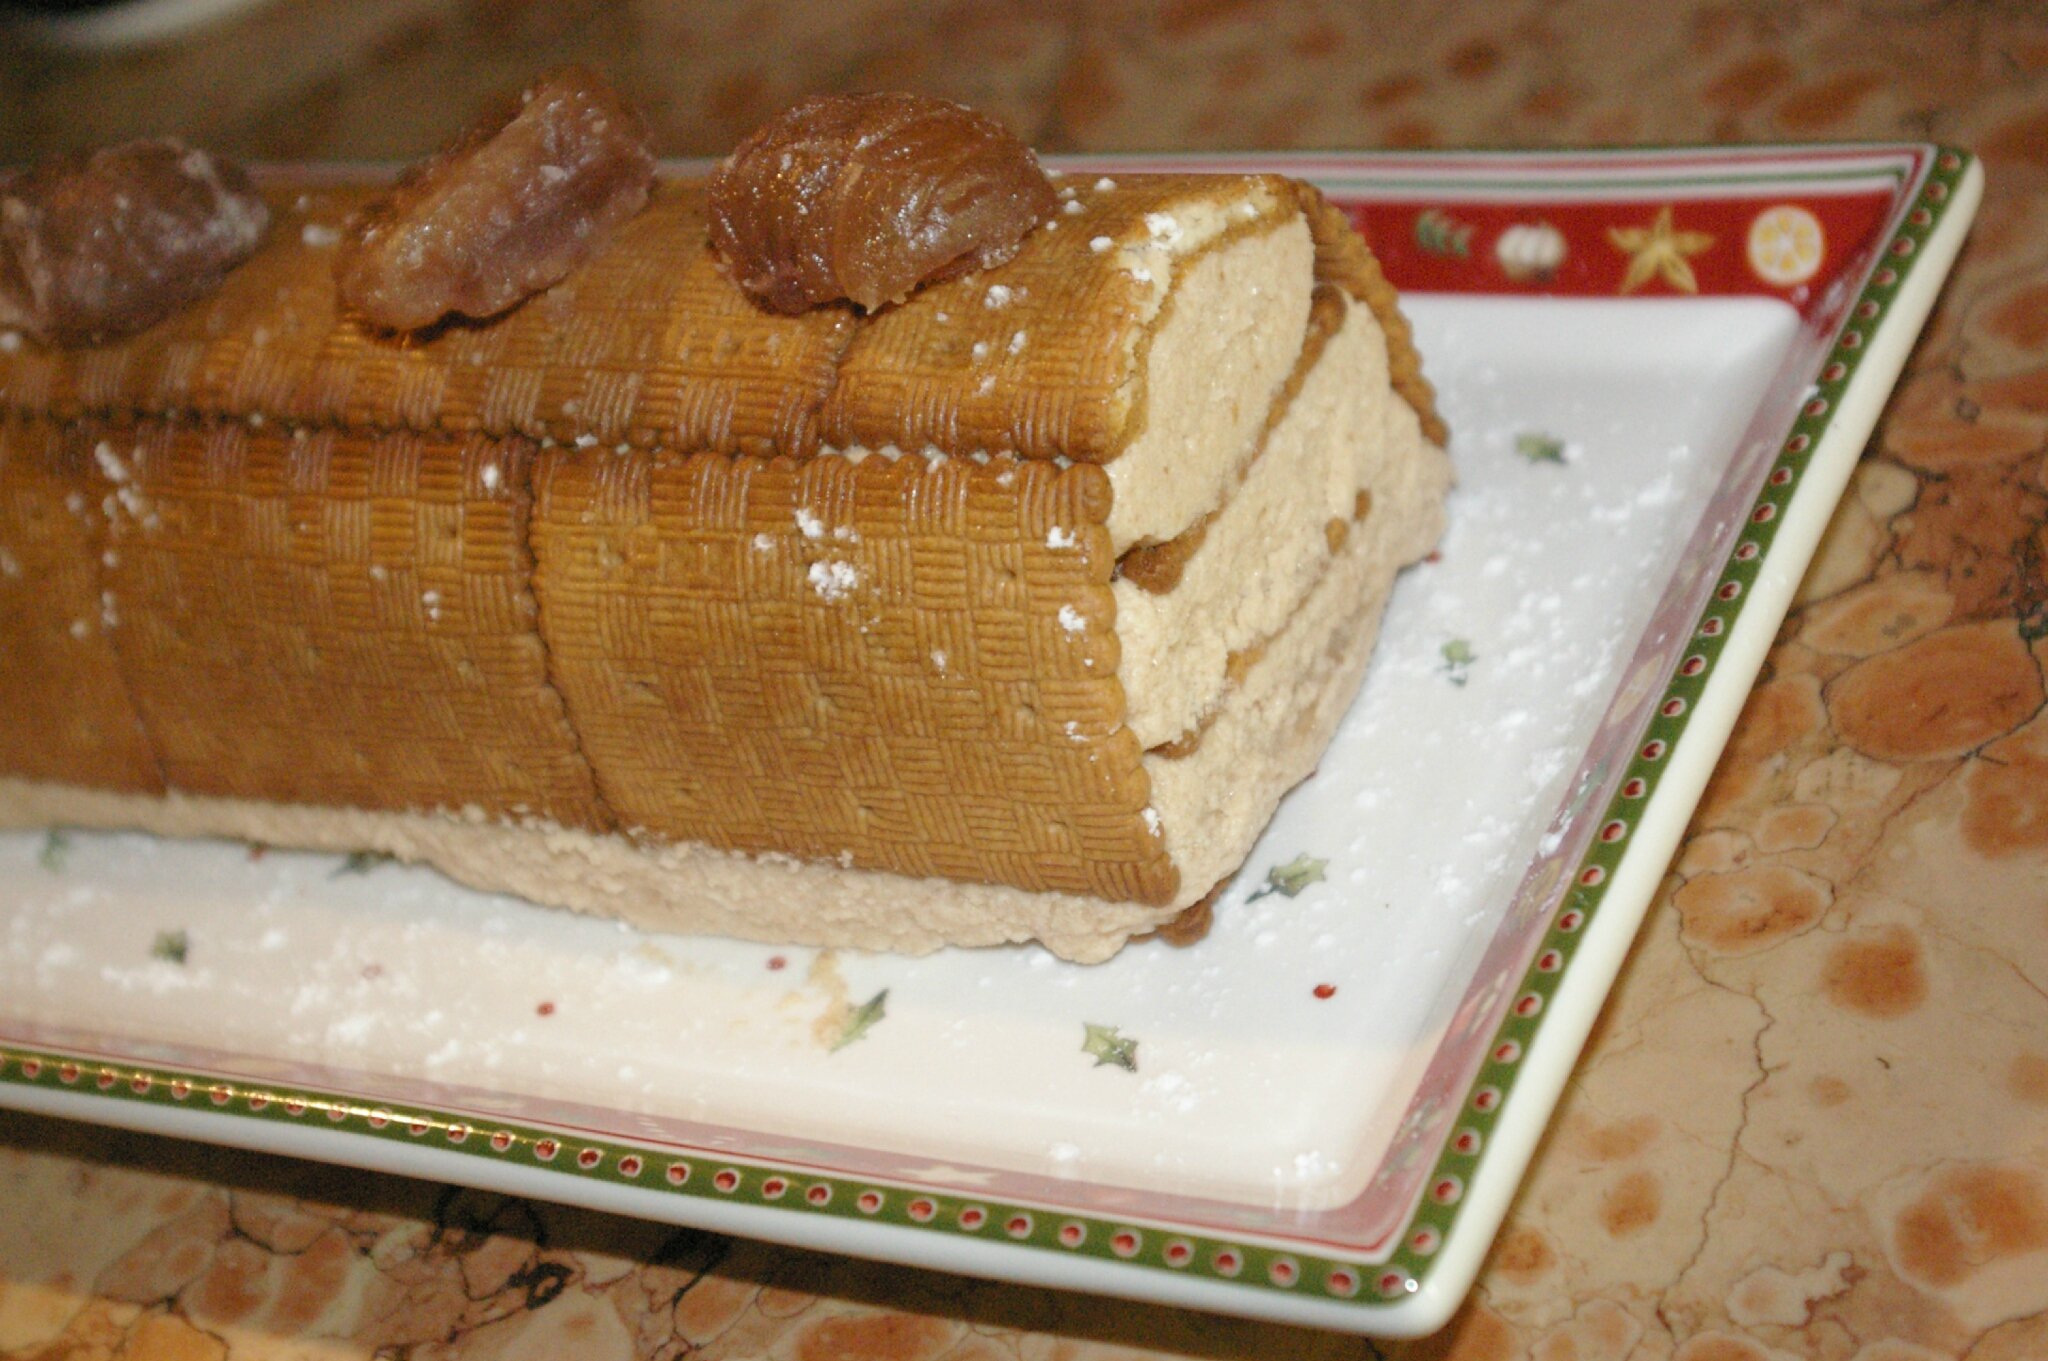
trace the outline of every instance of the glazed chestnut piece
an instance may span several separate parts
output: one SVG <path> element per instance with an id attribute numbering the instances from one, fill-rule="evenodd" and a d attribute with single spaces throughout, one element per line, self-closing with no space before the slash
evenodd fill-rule
<path id="1" fill-rule="evenodd" d="M 921 285 L 973 269 L 991 268 L 1012 258 L 1026 235 L 1058 206 L 1054 191 L 1032 151 L 998 122 L 949 101 L 905 93 L 818 96 L 795 106 L 748 136 L 716 172 L 709 185 L 710 234 L 742 288 L 771 310 L 788 313 L 847 298 L 867 310 L 900 300 Z"/>
<path id="2" fill-rule="evenodd" d="M 208 294 L 263 241 L 271 216 L 240 167 L 171 138 L 138 140 L 92 153 L 57 157 L 0 182 L 0 330 L 19 330 L 61 346 L 89 344 L 139 331 Z"/>
<path id="3" fill-rule="evenodd" d="M 655 163 L 641 119 L 600 75 L 574 65 L 546 75 L 517 95 L 502 99 L 442 151 L 406 171 L 391 192 L 357 212 L 347 226 L 333 266 L 343 307 L 378 327 L 417 330 L 453 315 L 482 319 L 497 315 L 558 282 L 594 252 L 609 233 L 646 205 Z"/>

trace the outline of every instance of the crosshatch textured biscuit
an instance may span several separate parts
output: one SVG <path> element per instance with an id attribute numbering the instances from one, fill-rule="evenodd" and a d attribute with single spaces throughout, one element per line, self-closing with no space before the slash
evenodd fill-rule
<path id="1" fill-rule="evenodd" d="M 87 493 L 98 430 L 92 422 L 65 427 L 39 417 L 0 414 L 0 616 L 0 714 L 0 769 L 32 779 L 66 781 L 115 790 L 160 794 L 164 785 L 144 731 L 127 694 L 109 636 L 110 614 L 98 580 L 108 547 L 102 498 Z"/>
<path id="2" fill-rule="evenodd" d="M 572 277 L 497 321 L 392 337 L 338 315 L 328 274 L 334 228 L 370 188 L 314 182 L 270 188 L 279 223 L 269 243 L 213 297 L 137 337 L 85 350 L 0 352 L 0 676 L 15 696 L 0 715 L 4 817 L 33 820 L 42 783 L 121 795 L 46 804 L 117 824 L 251 836 L 264 829 L 330 848 L 356 836 L 476 882 L 659 924 L 677 920 L 822 943 L 863 938 L 905 948 L 1038 936 L 1072 958 L 1097 958 L 1211 891 L 1218 873 L 1206 826 L 1163 824 L 1159 789 L 1192 779 L 1169 750 L 1146 753 L 1131 724 L 1114 588 L 1202 552 L 1204 515 L 1176 542 L 1112 530 L 1120 456 L 1144 442 L 1157 479 L 1175 467 L 1147 386 L 1152 346 L 1200 264 L 1292 232 L 1298 244 L 1244 257 L 1299 270 L 1288 333 L 1265 335 L 1270 387 L 1214 395 L 1233 409 L 1209 476 L 1229 494 L 1339 329 L 1367 316 L 1408 414 L 1401 447 L 1442 430 L 1391 290 L 1341 213 L 1307 188 L 1269 176 L 1139 176 L 1081 185 L 1003 270 L 946 281 L 871 316 L 842 306 L 779 317 L 746 301 L 706 246 L 701 188 L 673 182 Z M 1380 583 L 1435 536 L 1442 484 L 1433 471 L 1400 500 L 1406 527 L 1316 522 L 1316 553 L 1335 564 L 1364 526 Z M 883 872 L 807 926 L 736 866 L 817 865 Z M 1252 676 L 1263 642 L 1234 657 L 1224 689 L 1281 693 Z M 545 853 L 501 854 L 479 828 L 531 829 Z M 1269 804 L 1299 773 L 1261 773 L 1232 805 Z M 662 882 L 695 883 L 706 911 L 678 917 Z M 892 893 L 911 906 L 893 927 L 854 917 Z M 955 903 L 913 886 L 945 880 L 978 886 Z"/>
<path id="3" fill-rule="evenodd" d="M 266 424 L 151 421 L 108 427 L 97 446 L 96 471 L 110 483 L 112 565 L 101 568 L 102 588 L 120 611 L 107 633 L 168 785 L 196 794 L 397 810 L 451 805 L 590 828 L 609 826 L 547 673 L 546 651 L 537 628 L 527 539 L 529 442 L 330 430 L 290 432 Z"/>

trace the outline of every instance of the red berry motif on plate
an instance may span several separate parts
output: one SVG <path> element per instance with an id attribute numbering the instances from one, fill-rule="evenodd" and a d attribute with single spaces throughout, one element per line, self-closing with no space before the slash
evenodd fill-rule
<path id="1" fill-rule="evenodd" d="M 962 1208 L 958 1216 L 958 1222 L 963 1229 L 970 1231 L 978 1231 L 987 1221 L 987 1212 L 982 1206 L 970 1205 Z"/>
<path id="2" fill-rule="evenodd" d="M 1111 1250 L 1116 1256 L 1127 1259 L 1135 1256 L 1141 1245 L 1141 1237 L 1136 1231 L 1128 1229 L 1120 1229 L 1112 1235 L 1110 1242 Z"/>
<path id="3" fill-rule="evenodd" d="M 664 1173 L 665 1180 L 672 1186 L 680 1186 L 687 1182 L 691 1174 L 691 1168 L 688 1163 L 679 1161 L 670 1163 Z"/>
<path id="4" fill-rule="evenodd" d="M 864 1190 L 856 1197 L 856 1206 L 862 1213 L 872 1215 L 878 1213 L 883 1206 L 883 1196 L 875 1190 Z"/>
<path id="5" fill-rule="evenodd" d="M 1026 1237 L 1031 1233 L 1033 1226 L 1031 1216 L 1024 1214 L 1017 1214 L 1010 1217 L 1005 1224 L 1005 1230 L 1011 1237 L 1020 1239 Z"/>
<path id="6" fill-rule="evenodd" d="M 552 1161 L 559 1151 L 559 1142 L 552 1138 L 542 1138 L 533 1144 L 533 1153 L 536 1158 L 544 1162 Z"/>
<path id="7" fill-rule="evenodd" d="M 1227 1277 L 1235 1277 L 1242 1270 L 1243 1260 L 1241 1254 L 1234 1249 L 1227 1248 L 1217 1251 L 1212 1260 L 1213 1269 L 1220 1275 Z"/>
<path id="8" fill-rule="evenodd" d="M 1086 1237 L 1086 1227 L 1077 1221 L 1068 1221 L 1062 1224 L 1058 1232 L 1058 1238 L 1062 1245 L 1071 1248 L 1080 1246 Z"/>
<path id="9" fill-rule="evenodd" d="M 823 1206 L 830 1201 L 832 1192 L 830 1186 L 825 1183 L 815 1183 L 806 1189 L 805 1198 L 808 1203 L 814 1206 Z"/>
<path id="10" fill-rule="evenodd" d="M 740 1175 L 734 1168 L 722 1168 L 713 1175 L 713 1185 L 719 1192 L 730 1194 L 736 1190 L 740 1182 Z"/>
<path id="11" fill-rule="evenodd" d="M 1421 1255 L 1431 1255 L 1440 1245 L 1440 1237 L 1435 1229 L 1424 1226 L 1410 1236 L 1409 1245 L 1412 1250 Z"/>
<path id="12" fill-rule="evenodd" d="M 577 1154 L 577 1165 L 584 1170 L 590 1170 L 596 1168 L 602 1161 L 602 1154 L 600 1150 L 593 1148 L 585 1148 Z"/>
<path id="13" fill-rule="evenodd" d="M 643 1160 L 637 1155 L 630 1154 L 621 1158 L 618 1164 L 618 1172 L 624 1177 L 629 1179 L 638 1177 L 644 1166 Z"/>
<path id="14" fill-rule="evenodd" d="M 780 1176 L 770 1176 L 761 1183 L 760 1191 L 763 1198 L 772 1200 L 781 1198 L 787 1191 L 789 1184 L 785 1178 Z"/>
<path id="15" fill-rule="evenodd" d="M 1356 1274 L 1348 1268 L 1341 1267 L 1332 1270 L 1326 1278 L 1326 1288 L 1330 1294 L 1348 1298 L 1355 1295 L 1359 1288 L 1359 1280 Z"/>
<path id="16" fill-rule="evenodd" d="M 936 1212 L 936 1204 L 928 1198 L 920 1197 L 912 1200 L 907 1207 L 907 1213 L 912 1220 L 922 1223 L 931 1221 Z"/>
<path id="17" fill-rule="evenodd" d="M 501 1153 L 509 1150 L 513 1145 L 514 1137 L 511 1132 L 502 1130 L 493 1133 L 489 1141 L 489 1145 L 493 1150 Z"/>
<path id="18" fill-rule="evenodd" d="M 1268 1266 L 1268 1278 L 1273 1284 L 1290 1289 L 1299 1279 L 1299 1266 L 1291 1257 L 1277 1257 Z"/>
<path id="19" fill-rule="evenodd" d="M 1192 1244 L 1184 1239 L 1172 1239 L 1166 1246 L 1162 1255 L 1165 1262 L 1171 1267 L 1185 1267 L 1193 1259 L 1194 1251 Z"/>

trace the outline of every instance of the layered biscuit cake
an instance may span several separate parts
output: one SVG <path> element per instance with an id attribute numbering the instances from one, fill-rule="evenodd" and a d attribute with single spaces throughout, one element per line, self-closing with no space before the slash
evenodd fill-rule
<path id="1" fill-rule="evenodd" d="M 1272 175 L 1088 175 L 1055 179 L 1057 206 L 1005 264 L 953 274 L 886 306 L 769 311 L 744 294 L 708 238 L 706 187 L 668 179 L 563 280 L 500 316 L 391 334 L 347 313 L 334 290 L 335 232 L 379 187 L 276 176 L 264 184 L 269 236 L 210 296 L 128 336 L 70 347 L 15 340 L 0 360 L 0 823 L 124 828 L 399 856 L 477 886 L 664 929 L 905 951 L 1035 940 L 1067 959 L 1097 961 L 1202 902 L 1235 872 L 1283 794 L 1312 770 L 1358 685 L 1394 575 L 1436 542 L 1449 475 L 1441 427 L 1392 292 L 1349 222 L 1310 188 Z"/>

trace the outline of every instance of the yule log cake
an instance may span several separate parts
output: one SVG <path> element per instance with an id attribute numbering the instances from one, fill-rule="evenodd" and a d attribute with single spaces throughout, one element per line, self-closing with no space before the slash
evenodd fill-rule
<path id="1" fill-rule="evenodd" d="M 1269 175 L 1054 176 L 978 115 L 907 95 L 812 101 L 741 147 L 709 184 L 656 178 L 633 116 L 588 72 L 540 81 L 393 189 L 279 171 L 253 190 L 233 167 L 173 143 L 136 144 L 0 182 L 0 735 L 0 824 L 98 826 L 400 856 L 474 885 L 663 929 L 910 951 L 1035 939 L 1065 958 L 1096 961 L 1201 903 L 1235 872 L 1283 794 L 1312 769 L 1358 685 L 1393 577 L 1438 538 L 1448 471 L 1439 423 L 1391 289 L 1346 219 L 1306 186 Z"/>

